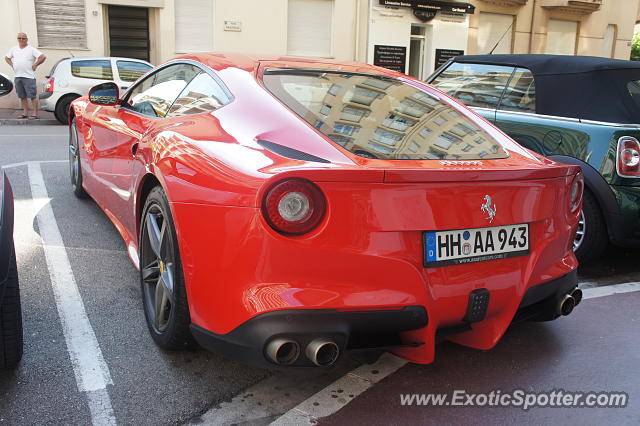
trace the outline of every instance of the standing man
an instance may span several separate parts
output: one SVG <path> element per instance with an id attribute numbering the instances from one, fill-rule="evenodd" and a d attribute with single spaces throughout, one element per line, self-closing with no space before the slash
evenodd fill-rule
<path id="1" fill-rule="evenodd" d="M 4 60 L 13 68 L 15 76 L 15 89 L 22 106 L 23 110 L 22 118 L 37 119 L 39 107 L 38 103 L 35 74 L 36 68 L 45 61 L 46 57 L 37 49 L 28 45 L 28 39 L 26 34 L 21 32 L 17 35 L 18 45 L 9 50 Z M 29 114 L 29 104 L 27 99 L 31 99 L 31 105 L 34 111 L 32 115 Z"/>

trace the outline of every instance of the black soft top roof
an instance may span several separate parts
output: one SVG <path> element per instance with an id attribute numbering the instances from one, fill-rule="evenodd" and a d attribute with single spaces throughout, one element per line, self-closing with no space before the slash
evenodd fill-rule
<path id="1" fill-rule="evenodd" d="M 514 54 L 510 55 L 469 55 L 456 57 L 453 61 L 463 63 L 478 63 L 511 66 L 527 68 L 533 73 L 536 87 L 536 112 L 542 114 L 618 123 L 640 123 L 640 98 L 635 102 L 627 86 L 628 82 L 640 80 L 640 62 L 636 62 L 597 57 L 581 56 L 527 54 Z"/>

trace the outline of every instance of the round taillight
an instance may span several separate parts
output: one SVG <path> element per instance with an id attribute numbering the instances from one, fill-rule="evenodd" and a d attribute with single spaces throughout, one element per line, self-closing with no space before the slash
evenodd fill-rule
<path id="1" fill-rule="evenodd" d="M 634 149 L 630 148 L 625 148 L 627 149 L 622 150 L 621 157 L 623 164 L 627 167 L 636 167 L 640 162 L 640 152 Z"/>
<path id="2" fill-rule="evenodd" d="M 569 195 L 569 205 L 571 213 L 575 213 L 579 208 L 581 204 L 584 184 L 582 173 L 577 173 L 572 182 Z"/>
<path id="3" fill-rule="evenodd" d="M 267 193 L 264 199 L 262 209 L 264 217 L 273 229 L 283 234 L 292 235 L 301 235 L 309 232 L 318 226 L 324 216 L 326 208 L 325 197 L 317 186 L 308 181 L 300 179 L 289 179 L 275 184 Z"/>

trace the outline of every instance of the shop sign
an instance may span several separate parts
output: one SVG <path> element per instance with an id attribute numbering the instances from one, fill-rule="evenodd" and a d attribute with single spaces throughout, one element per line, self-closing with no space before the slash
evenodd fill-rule
<path id="1" fill-rule="evenodd" d="M 457 56 L 464 55 L 464 50 L 442 49 L 436 49 L 435 60 L 435 69 L 437 69 L 451 59 Z"/>
<path id="2" fill-rule="evenodd" d="M 409 7 L 415 10 L 425 10 L 435 12 L 459 13 L 466 14 L 473 14 L 475 11 L 475 7 L 471 4 L 462 2 L 438 0 L 379 0 L 380 5 L 391 7 Z"/>
<path id="3" fill-rule="evenodd" d="M 375 45 L 374 48 L 374 65 L 386 68 L 397 72 L 404 73 L 406 65 L 406 47 L 402 46 L 397 46 Z"/>

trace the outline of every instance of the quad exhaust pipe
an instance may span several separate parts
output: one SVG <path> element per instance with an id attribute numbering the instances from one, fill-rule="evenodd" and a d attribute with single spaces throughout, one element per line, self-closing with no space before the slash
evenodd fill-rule
<path id="1" fill-rule="evenodd" d="M 556 307 L 556 314 L 559 316 L 566 316 L 572 313 L 573 309 L 580 303 L 583 297 L 583 292 L 577 287 L 570 292 L 562 297 L 559 301 Z"/>
<path id="2" fill-rule="evenodd" d="M 283 365 L 289 365 L 294 363 L 298 358 L 300 354 L 300 345 L 294 340 L 283 338 L 276 338 L 267 345 L 266 354 L 269 359 L 276 364 Z"/>
<path id="3" fill-rule="evenodd" d="M 306 357 L 317 366 L 326 367 L 333 365 L 336 361 L 338 359 L 340 350 L 338 345 L 334 342 L 323 338 L 318 338 L 309 343 L 306 348 Z"/>

